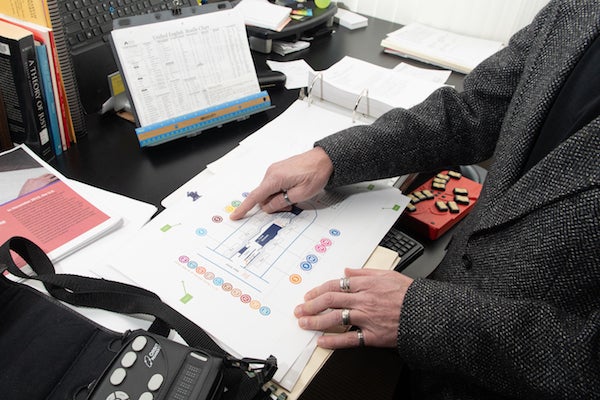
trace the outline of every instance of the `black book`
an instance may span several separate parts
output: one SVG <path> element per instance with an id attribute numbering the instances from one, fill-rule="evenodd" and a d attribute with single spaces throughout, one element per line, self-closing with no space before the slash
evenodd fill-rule
<path id="1" fill-rule="evenodd" d="M 53 159 L 54 155 L 47 125 L 41 79 L 36 55 L 34 38 L 30 31 L 4 21 L 0 21 L 0 82 L 7 118 L 9 130 L 12 142 L 16 144 L 24 143 L 44 160 L 49 161 Z"/>
<path id="2" fill-rule="evenodd" d="M 8 150 L 12 148 L 13 146 L 12 140 L 8 128 L 7 116 L 3 98 L 2 94 L 2 90 L 0 87 L 0 151 Z"/>

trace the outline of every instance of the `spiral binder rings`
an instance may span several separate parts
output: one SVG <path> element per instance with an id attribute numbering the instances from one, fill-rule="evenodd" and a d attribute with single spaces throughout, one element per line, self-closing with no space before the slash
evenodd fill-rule
<path id="1" fill-rule="evenodd" d="M 320 72 L 315 75 L 311 81 L 310 85 L 308 87 L 307 94 L 308 104 L 310 105 L 312 102 L 313 97 L 312 96 L 312 91 L 316 82 L 319 81 L 321 82 L 320 89 L 321 87 L 320 96 L 319 96 L 322 100 L 323 96 L 323 86 L 322 84 L 323 74 L 324 73 Z M 304 92 L 301 92 L 301 98 L 302 96 Z"/>
<path id="2" fill-rule="evenodd" d="M 354 107 L 353 110 L 352 122 L 354 123 L 356 121 L 356 117 L 357 111 L 362 99 L 366 99 L 366 107 L 367 107 L 366 111 L 366 115 L 370 115 L 370 102 L 368 93 L 368 89 L 365 88 L 358 97 Z"/>
<path id="3" fill-rule="evenodd" d="M 422 69 L 402 63 L 391 69 L 372 64 L 365 61 L 346 56 L 326 70 L 309 73 L 307 89 L 302 95 L 309 104 L 314 104 L 318 98 L 321 104 L 332 103 L 352 113 L 352 122 L 371 120 L 379 117 L 393 108 L 401 107 L 408 108 L 421 102 L 435 90 L 443 86 L 451 71 L 434 71 Z"/>
<path id="4" fill-rule="evenodd" d="M 176 7 L 177 0 L 171 10 L 117 20 L 111 35 L 111 45 L 121 73 L 137 127 L 135 132 L 141 147 L 153 146 L 179 138 L 195 136 L 210 128 L 219 127 L 226 123 L 245 119 L 252 115 L 272 108 L 270 97 L 266 91 L 261 91 L 251 55 L 242 15 L 225 2 L 205 4 L 197 7 Z"/>
<path id="5" fill-rule="evenodd" d="M 310 82 L 306 89 L 300 91 L 299 99 L 307 101 L 309 107 L 317 96 L 321 101 L 326 101 L 324 94 L 324 78 L 323 71 L 317 73 L 311 78 L 309 75 Z M 372 122 L 372 117 L 370 108 L 369 89 L 365 87 L 356 98 L 354 105 L 351 109 L 352 113 L 352 125 L 358 121 L 357 115 L 361 113 L 363 122 Z M 341 106 L 346 105 L 347 99 L 336 103 Z M 366 105 L 363 112 L 359 111 L 359 105 Z M 313 94 L 313 90 L 317 85 L 318 89 L 318 95 Z"/>

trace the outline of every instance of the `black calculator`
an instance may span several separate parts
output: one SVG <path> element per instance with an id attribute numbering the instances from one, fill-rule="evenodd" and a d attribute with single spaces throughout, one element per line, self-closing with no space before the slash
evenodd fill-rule
<path id="1" fill-rule="evenodd" d="M 424 246 L 419 242 L 410 236 L 393 226 L 386 234 L 379 245 L 397 252 L 399 256 L 399 263 L 393 268 L 397 271 L 402 271 L 411 263 L 421 255 L 424 251 Z"/>

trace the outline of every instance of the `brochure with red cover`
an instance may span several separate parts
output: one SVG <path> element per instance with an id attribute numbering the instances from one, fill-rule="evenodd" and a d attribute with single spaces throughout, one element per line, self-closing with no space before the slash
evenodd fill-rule
<path id="1" fill-rule="evenodd" d="M 123 219 L 103 211 L 71 186 L 67 178 L 42 160 L 24 144 L 0 154 L 0 244 L 13 236 L 23 236 L 33 241 L 45 251 L 54 262 L 63 258 L 94 241 L 98 238 L 120 227 Z"/>

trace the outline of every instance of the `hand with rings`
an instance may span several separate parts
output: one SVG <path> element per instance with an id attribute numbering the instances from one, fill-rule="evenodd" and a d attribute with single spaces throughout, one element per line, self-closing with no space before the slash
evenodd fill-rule
<path id="1" fill-rule="evenodd" d="M 294 312 L 302 329 L 326 331 L 335 326 L 353 326 L 357 329 L 334 335 L 323 335 L 317 340 L 320 347 L 336 349 L 362 346 L 395 347 L 402 304 L 406 293 L 413 280 L 397 272 L 371 269 L 346 269 L 344 277 L 329 281 L 307 292 L 304 303 L 297 306 Z"/>
<path id="2" fill-rule="evenodd" d="M 289 209 L 295 204 L 308 200 L 324 189 L 333 171 L 333 164 L 324 150 L 318 146 L 308 151 L 275 163 L 268 168 L 261 182 L 230 215 L 231 220 L 239 220 L 258 204 L 264 212 L 271 213 Z"/>

